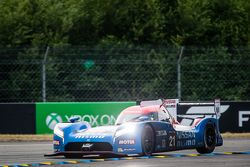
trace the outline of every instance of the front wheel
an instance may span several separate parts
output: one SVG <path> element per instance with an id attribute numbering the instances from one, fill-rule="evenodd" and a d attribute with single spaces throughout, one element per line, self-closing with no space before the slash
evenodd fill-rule
<path id="1" fill-rule="evenodd" d="M 214 126 L 210 123 L 208 123 L 205 128 L 204 133 L 203 140 L 204 138 L 204 146 L 202 147 L 196 148 L 197 152 L 202 153 L 200 154 L 212 153 L 214 151 L 216 143 L 216 130 Z"/>
<path id="2" fill-rule="evenodd" d="M 152 154 L 154 150 L 154 144 L 155 140 L 154 136 L 154 132 L 151 126 L 147 124 L 146 124 L 143 129 L 141 140 L 142 148 L 142 155 L 146 155 L 147 156 Z"/>

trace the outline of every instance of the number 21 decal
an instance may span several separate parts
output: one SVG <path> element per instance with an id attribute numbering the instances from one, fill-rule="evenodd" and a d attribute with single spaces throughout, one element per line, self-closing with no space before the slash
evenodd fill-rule
<path id="1" fill-rule="evenodd" d="M 169 136 L 169 147 L 175 147 L 175 136 L 173 135 L 171 136 Z"/>

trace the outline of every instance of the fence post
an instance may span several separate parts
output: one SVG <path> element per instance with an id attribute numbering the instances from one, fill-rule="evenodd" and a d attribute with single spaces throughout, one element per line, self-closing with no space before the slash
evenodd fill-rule
<path id="1" fill-rule="evenodd" d="M 44 58 L 42 62 L 42 94 L 43 102 L 46 102 L 46 64 L 47 56 L 49 52 L 49 47 L 48 45 L 45 53 Z"/>
<path id="2" fill-rule="evenodd" d="M 180 52 L 177 62 L 177 96 L 180 101 L 181 99 L 181 61 L 184 49 L 184 46 L 182 46 L 180 50 Z"/>

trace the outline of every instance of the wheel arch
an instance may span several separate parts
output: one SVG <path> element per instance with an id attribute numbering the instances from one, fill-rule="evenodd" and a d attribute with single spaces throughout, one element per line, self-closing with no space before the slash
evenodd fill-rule
<path id="1" fill-rule="evenodd" d="M 215 147 L 216 146 L 218 141 L 217 140 L 217 128 L 215 126 L 217 125 L 212 121 L 207 121 L 204 125 L 203 131 L 200 133 L 199 134 L 200 143 L 199 141 L 198 144 L 196 148 L 197 151 L 202 154 L 205 153 L 210 153 L 214 151 Z"/>
<path id="2" fill-rule="evenodd" d="M 147 126 L 151 127 L 153 134 L 153 140 L 154 138 L 153 143 L 153 148 L 152 153 L 156 152 L 155 151 L 156 141 L 156 137 L 155 126 L 154 128 L 153 123 L 149 122 L 145 123 L 144 122 L 141 134 L 141 149 L 143 146 L 143 140 L 142 142 L 143 138 L 143 132 L 145 127 Z M 143 153 L 143 148 L 142 150 L 142 155 Z"/>
<path id="3" fill-rule="evenodd" d="M 196 139 L 197 147 L 201 147 L 204 146 L 204 142 L 203 139 L 205 131 L 206 126 L 208 125 L 206 124 L 212 124 L 216 131 L 216 135 L 218 135 L 220 133 L 218 129 L 217 120 L 214 118 L 206 118 L 202 120 L 201 121 L 197 127 L 196 128 Z"/>

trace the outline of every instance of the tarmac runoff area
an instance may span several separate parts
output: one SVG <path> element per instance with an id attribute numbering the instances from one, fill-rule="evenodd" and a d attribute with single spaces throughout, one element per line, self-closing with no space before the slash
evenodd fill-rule
<path id="1" fill-rule="evenodd" d="M 200 156 L 195 150 L 189 150 L 170 152 L 155 154 L 150 157 L 136 157 L 114 158 L 100 158 L 90 157 L 79 159 L 67 159 L 63 157 L 44 157 L 43 155 L 46 153 L 52 153 L 52 142 L 0 142 L 0 167 L 5 166 L 57 166 L 66 167 L 72 166 L 74 167 L 87 166 L 114 167 L 147 167 L 151 166 L 158 167 L 178 167 L 182 166 L 189 167 L 209 167 L 213 166 L 219 167 L 223 166 L 232 167 L 238 166 L 243 167 L 243 166 L 250 167 L 250 138 L 225 138 L 223 147 L 218 147 L 215 149 L 214 154 L 209 154 Z"/>

